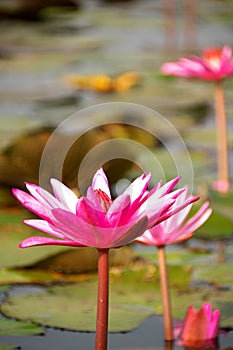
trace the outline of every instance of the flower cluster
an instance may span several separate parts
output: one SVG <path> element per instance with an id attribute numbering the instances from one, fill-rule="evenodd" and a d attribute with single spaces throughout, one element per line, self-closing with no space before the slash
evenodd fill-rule
<path id="1" fill-rule="evenodd" d="M 98 268 L 98 295 L 96 333 L 96 350 L 107 350 L 108 298 L 108 249 L 117 248 L 134 241 L 146 244 L 156 245 L 165 256 L 163 247 L 168 244 L 180 242 L 189 239 L 195 230 L 207 220 L 211 213 L 209 202 L 205 202 L 196 214 L 190 219 L 186 220 L 193 203 L 200 198 L 188 194 L 188 188 L 174 189 L 180 178 L 178 177 L 163 185 L 160 181 L 150 191 L 148 188 L 150 180 L 150 175 L 142 175 L 132 182 L 124 192 L 114 199 L 112 199 L 107 178 L 101 167 L 95 174 L 91 185 L 87 191 L 87 195 L 79 198 L 71 190 L 58 180 L 51 179 L 53 194 L 35 184 L 25 183 L 29 193 L 18 189 L 13 189 L 14 196 L 28 209 L 38 215 L 41 219 L 31 219 L 23 221 L 28 225 L 52 236 L 33 236 L 20 243 L 21 248 L 43 245 L 60 245 L 86 247 L 84 246 L 96 247 L 99 253 Z M 196 345 L 217 336 L 220 313 L 216 310 L 212 316 L 211 304 L 205 304 L 196 314 L 192 306 L 189 309 L 180 334 L 180 339 L 185 346 Z M 172 338 L 172 328 L 169 337 Z"/>

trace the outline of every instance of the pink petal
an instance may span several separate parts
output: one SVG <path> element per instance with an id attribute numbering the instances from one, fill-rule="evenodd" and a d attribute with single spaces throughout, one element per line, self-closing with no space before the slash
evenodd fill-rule
<path id="1" fill-rule="evenodd" d="M 108 227 L 108 223 L 106 219 L 106 215 L 102 207 L 98 208 L 99 210 L 96 209 L 93 205 L 87 198 L 83 197 L 81 197 L 77 205 L 77 215 L 82 221 L 87 223 L 89 225 L 100 227 Z"/>
<path id="2" fill-rule="evenodd" d="M 163 220 L 164 220 L 177 213 L 181 210 L 198 200 L 199 200 L 200 197 L 199 196 L 193 197 L 194 196 L 189 196 L 184 202 L 179 205 L 178 205 L 173 208 L 172 206 L 171 209 L 167 211 L 167 213 L 163 216 Z"/>
<path id="3" fill-rule="evenodd" d="M 59 238 L 64 238 L 64 236 L 63 232 L 60 231 L 53 225 L 44 220 L 34 219 L 30 219 L 28 220 L 24 220 L 24 223 L 34 228 L 44 232 L 48 234 L 50 234 Z"/>
<path id="4" fill-rule="evenodd" d="M 55 179 L 50 179 L 53 190 L 55 196 L 58 200 L 60 202 L 69 210 L 74 213 L 76 212 L 76 207 L 78 200 L 78 198 L 73 191 L 69 189 L 69 188 L 59 181 Z"/>
<path id="5" fill-rule="evenodd" d="M 122 246 L 128 244 L 132 242 L 143 233 L 146 229 L 148 224 L 148 220 L 146 216 L 142 218 L 132 226 L 129 228 L 130 229 L 118 238 L 120 239 L 114 240 L 114 241 L 111 247 L 115 247 L 114 248 Z"/>
<path id="6" fill-rule="evenodd" d="M 90 246 L 96 246 L 96 242 L 97 243 L 101 242 L 102 235 L 100 229 L 95 226 L 83 221 L 78 217 L 74 214 L 68 211 L 59 208 L 57 209 L 53 209 L 52 212 L 55 220 L 54 225 L 60 229 L 64 233 L 64 237 L 72 238 L 73 242 L 74 241 L 82 242 L 83 245 Z"/>
<path id="7" fill-rule="evenodd" d="M 218 310 L 212 311 L 212 307 L 210 303 L 205 303 L 203 306 L 204 311 L 205 311 L 208 322 L 208 334 L 207 339 L 211 339 L 216 338 L 219 329 L 220 311 Z"/>
<path id="8" fill-rule="evenodd" d="M 102 212 L 104 212 L 103 208 L 99 199 L 97 195 L 95 189 L 94 191 L 93 187 L 89 187 L 87 191 L 87 195 L 86 197 L 90 203 L 92 203 L 93 208 L 94 208 L 99 211 Z M 78 212 L 76 208 L 76 212 L 78 216 Z"/>
<path id="9" fill-rule="evenodd" d="M 171 192 L 179 181 L 181 177 L 179 176 L 177 177 L 163 185 L 163 186 L 158 188 L 157 186 L 150 191 L 149 194 L 150 198 L 152 196 L 154 196 L 154 198 L 160 198 Z M 174 191 L 172 195 L 171 193 L 172 198 L 174 195 Z M 180 190 L 178 190 L 183 192 L 183 189 Z"/>
<path id="10" fill-rule="evenodd" d="M 147 175 L 143 174 L 142 175 L 134 180 L 126 189 L 123 193 L 123 195 L 129 195 L 132 203 L 142 197 L 145 192 L 147 189 L 151 178 L 151 174 Z"/>
<path id="11" fill-rule="evenodd" d="M 21 190 L 17 189 L 12 189 L 12 192 L 13 194 L 22 205 L 37 215 L 45 219 L 49 219 L 48 212 L 44 206 L 30 195 L 27 193 Z"/>
<path id="12" fill-rule="evenodd" d="M 187 313 L 181 334 L 181 339 L 185 341 L 190 341 L 194 342 L 195 341 L 206 340 L 206 333 L 207 321 L 205 313 L 203 309 L 199 309 L 197 313 L 195 313 L 193 308 L 194 307 L 190 306 Z"/>
<path id="13" fill-rule="evenodd" d="M 189 234 L 195 231 L 196 230 L 205 223 L 210 216 L 212 212 L 212 209 L 207 207 L 209 207 L 209 203 L 207 200 L 198 211 L 196 214 L 191 217 L 183 227 L 181 231 L 181 235 L 184 232 L 186 232 L 186 234 Z"/>
<path id="14" fill-rule="evenodd" d="M 92 186 L 94 190 L 101 190 L 107 194 L 110 199 L 111 199 L 111 194 L 110 192 L 108 180 L 105 174 L 103 169 L 101 168 L 99 169 L 98 169 L 93 178 Z"/>
<path id="15" fill-rule="evenodd" d="M 158 199 L 153 196 L 150 196 L 139 208 L 137 214 L 142 216 L 146 215 L 148 218 L 148 228 L 152 227 L 153 225 L 157 224 L 161 221 L 163 221 L 163 217 L 168 217 L 173 214 L 168 215 L 167 213 L 169 208 L 171 207 L 174 202 L 174 200 L 163 197 L 159 199 Z"/>
<path id="16" fill-rule="evenodd" d="M 33 236 L 31 237 L 26 239 L 19 244 L 19 247 L 22 248 L 26 248 L 35 246 L 50 245 L 73 246 L 80 247 L 86 246 L 76 241 L 74 243 L 74 241 L 54 239 L 41 236 Z"/>
<path id="17" fill-rule="evenodd" d="M 46 190 L 41 187 L 34 184 L 28 183 L 26 183 L 26 186 L 28 190 L 35 199 L 43 205 L 50 210 L 51 209 L 57 207 L 65 208 L 58 200 L 57 198 L 56 198 L 50 193 Z"/>
<path id="18" fill-rule="evenodd" d="M 132 215 L 131 204 L 129 195 L 120 195 L 113 201 L 107 213 L 106 217 L 112 227 L 115 226 L 121 226 L 125 224 L 130 218 Z"/>

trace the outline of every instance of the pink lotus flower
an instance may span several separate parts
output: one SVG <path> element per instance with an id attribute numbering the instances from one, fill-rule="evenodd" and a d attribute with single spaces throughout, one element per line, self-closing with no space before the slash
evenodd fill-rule
<path id="1" fill-rule="evenodd" d="M 212 312 L 212 307 L 210 303 L 205 303 L 196 313 L 192 305 L 189 307 L 185 318 L 183 326 L 181 330 L 180 339 L 183 346 L 203 347 L 204 346 L 211 345 L 211 342 L 217 337 L 219 332 L 220 313 L 219 309 Z"/>
<path id="2" fill-rule="evenodd" d="M 144 174 L 138 178 L 120 195 L 112 201 L 107 178 L 103 170 L 99 169 L 94 176 L 93 181 L 87 192 L 87 196 L 79 198 L 68 188 L 58 180 L 51 179 L 51 183 L 54 194 L 54 196 L 42 188 L 34 184 L 26 183 L 26 186 L 30 194 L 18 189 L 13 189 L 14 196 L 28 209 L 43 219 L 32 219 L 23 221 L 28 225 L 40 230 L 56 238 L 51 238 L 38 236 L 30 237 L 19 244 L 21 248 L 33 246 L 46 245 L 87 246 L 95 247 L 98 249 L 119 247 L 133 241 L 139 236 L 148 228 L 156 224 L 169 217 L 177 211 L 182 209 L 190 203 L 199 198 L 190 196 L 187 200 L 174 208 L 171 207 L 175 201 L 182 193 L 185 189 L 182 189 L 171 192 L 179 180 L 179 177 L 169 182 L 162 187 L 160 182 L 150 191 L 147 190 L 150 179 L 150 175 L 147 176 Z"/>
<path id="3" fill-rule="evenodd" d="M 212 212 L 212 209 L 208 207 L 210 202 L 206 201 L 195 215 L 187 221 L 185 222 L 188 215 L 193 204 L 191 204 L 171 217 L 148 230 L 141 236 L 136 239 L 137 242 L 148 245 L 153 245 L 158 247 L 181 242 L 190 239 L 193 235 L 194 231 L 200 227 L 208 219 Z M 188 197 L 186 188 L 185 190 L 176 200 L 174 206 L 180 207 L 182 202 L 186 202 Z"/>
<path id="4" fill-rule="evenodd" d="M 233 65 L 232 50 L 229 46 L 225 46 L 222 48 L 209 48 L 204 50 L 203 54 L 203 58 L 196 56 L 192 56 L 189 58 L 182 58 L 177 62 L 172 62 L 166 63 L 162 65 L 161 70 L 165 75 L 171 75 L 189 78 L 196 78 L 209 81 L 218 81 L 223 79 L 229 76 L 233 76 Z"/>

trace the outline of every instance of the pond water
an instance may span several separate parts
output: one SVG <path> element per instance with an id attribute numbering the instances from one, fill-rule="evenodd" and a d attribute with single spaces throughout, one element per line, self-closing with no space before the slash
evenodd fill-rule
<path id="1" fill-rule="evenodd" d="M 46 349 L 67 350 L 92 350 L 94 346 L 95 333 L 75 332 L 47 328 L 45 336 L 24 336 L 0 337 L 0 343 L 7 344 L 17 344 L 23 350 L 48 350 Z M 140 327 L 130 332 L 125 333 L 109 334 L 109 349 L 120 350 L 180 350 L 184 348 L 175 344 L 165 344 L 163 337 L 163 328 L 162 317 L 158 316 L 149 316 L 140 326 Z M 217 349 L 221 350 L 233 347 L 233 330 L 224 335 L 219 336 Z"/>
<path id="2" fill-rule="evenodd" d="M 91 350 L 94 348 L 95 336 L 95 332 L 76 332 L 48 327 L 44 327 L 45 332 L 43 335 L 23 336 L 0 336 L 0 349 L 2 344 L 17 345 L 17 349 L 26 350 L 45 350 L 49 349 L 64 350 L 76 350 L 80 349 Z M 109 333 L 108 342 L 108 349 L 123 350 L 180 350 L 184 348 L 175 341 L 173 343 L 165 342 L 163 336 L 164 332 L 163 325 L 163 320 L 162 316 L 155 315 L 151 315 L 144 320 L 138 327 L 129 332 L 117 333 Z M 221 331 L 217 340 L 210 349 L 221 350 L 233 348 L 233 331 L 225 331 Z M 14 286 L 8 294 L 15 295 L 41 293 L 45 292 L 43 288 L 38 286 Z M 1 302 L 6 295 L 3 292 L 1 295 Z"/>

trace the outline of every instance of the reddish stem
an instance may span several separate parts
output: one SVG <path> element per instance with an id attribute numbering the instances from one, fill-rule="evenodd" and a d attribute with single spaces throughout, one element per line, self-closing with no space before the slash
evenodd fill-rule
<path id="1" fill-rule="evenodd" d="M 160 279 L 161 289 L 163 308 L 164 326 L 164 336 L 166 341 L 172 341 L 173 339 L 172 319 L 171 306 L 170 295 L 169 291 L 168 278 L 166 261 L 166 257 L 164 245 L 160 247 L 158 247 L 158 259 L 160 275 Z"/>
<path id="2" fill-rule="evenodd" d="M 108 259 L 109 249 L 98 249 L 98 287 L 97 308 L 96 327 L 95 350 L 107 350 L 108 330 L 108 316 L 109 300 L 108 302 L 109 296 L 109 263 Z"/>
<path id="3" fill-rule="evenodd" d="M 215 103 L 216 119 L 217 141 L 217 153 L 218 175 L 218 180 L 227 186 L 228 188 L 229 184 L 229 177 L 228 156 L 227 133 L 227 127 L 225 109 L 224 93 L 221 81 L 217 81 L 215 85 Z"/>

